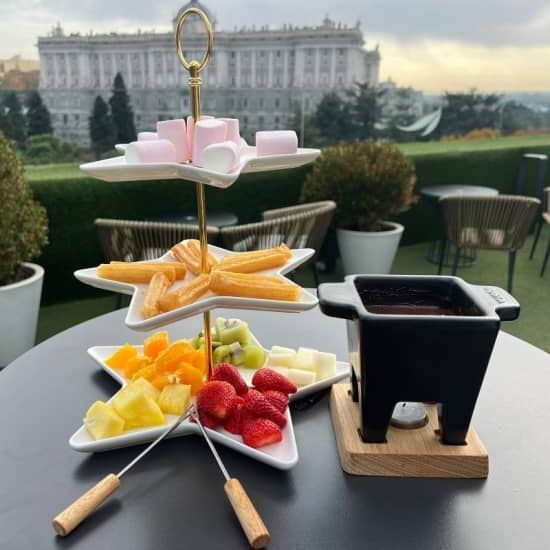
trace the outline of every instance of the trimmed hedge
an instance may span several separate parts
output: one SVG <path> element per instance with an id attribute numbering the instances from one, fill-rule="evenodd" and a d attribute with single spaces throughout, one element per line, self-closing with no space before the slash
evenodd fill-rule
<path id="1" fill-rule="evenodd" d="M 49 235 L 50 243 L 37 260 L 46 270 L 43 299 L 45 303 L 68 300 L 100 293 L 75 280 L 72 274 L 78 268 L 96 265 L 103 260 L 93 222 L 97 218 L 141 219 L 158 216 L 178 209 L 195 210 L 195 185 L 177 181 L 106 183 L 84 176 L 76 178 L 30 181 L 35 196 L 48 210 L 50 231 Z M 546 147 L 512 148 L 474 151 L 419 154 L 410 155 L 415 161 L 418 181 L 417 194 L 423 186 L 438 184 L 460 184 L 483 185 L 497 188 L 502 193 L 513 193 L 521 153 L 527 152 L 549 152 L 550 144 Z M 291 205 L 298 202 L 304 179 L 311 166 L 293 170 L 243 175 L 236 184 L 225 191 L 207 187 L 207 204 L 210 211 L 225 210 L 234 212 L 242 223 L 257 221 L 263 210 Z M 423 199 L 407 212 L 394 218 L 406 227 L 402 243 L 406 245 L 433 239 L 440 227 L 438 211 L 434 205 Z M 534 175 L 531 169 L 528 180 L 533 183 Z M 545 184 L 550 186 L 550 171 Z"/>

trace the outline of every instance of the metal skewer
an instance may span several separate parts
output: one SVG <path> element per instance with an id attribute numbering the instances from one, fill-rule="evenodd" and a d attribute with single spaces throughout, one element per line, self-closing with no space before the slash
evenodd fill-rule
<path id="1" fill-rule="evenodd" d="M 120 487 L 120 479 L 157 445 L 169 435 L 186 419 L 190 416 L 191 405 L 189 405 L 181 416 L 170 425 L 143 451 L 126 466 L 116 474 L 112 473 L 109 474 L 70 505 L 53 519 L 52 523 L 54 529 L 58 535 L 65 536 L 69 534 L 110 496 Z"/>
<path id="2" fill-rule="evenodd" d="M 217 451 L 200 420 L 195 408 L 193 404 L 190 410 L 190 414 L 192 418 L 197 424 L 215 459 L 226 481 L 224 485 L 225 492 L 246 536 L 251 547 L 255 549 L 263 548 L 270 542 L 270 534 L 239 480 L 235 478 L 231 478 Z"/>

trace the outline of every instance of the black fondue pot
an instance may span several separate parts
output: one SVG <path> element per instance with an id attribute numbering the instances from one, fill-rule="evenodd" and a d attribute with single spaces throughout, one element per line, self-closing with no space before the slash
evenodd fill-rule
<path id="1" fill-rule="evenodd" d="M 318 291 L 321 310 L 327 315 L 347 319 L 348 342 L 351 366 L 352 400 L 360 402 L 361 412 L 360 434 L 366 443 L 384 443 L 394 406 L 401 401 L 439 402 L 441 442 L 458 446 L 464 444 L 476 402 L 501 322 L 517 319 L 520 309 L 518 301 L 498 287 L 472 285 L 457 277 L 430 276 L 401 276 L 355 275 L 346 277 L 345 282 L 321 284 Z"/>

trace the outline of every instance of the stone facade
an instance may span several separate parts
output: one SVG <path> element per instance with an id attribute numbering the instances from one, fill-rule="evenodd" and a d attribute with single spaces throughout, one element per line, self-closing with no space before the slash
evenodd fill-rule
<path id="1" fill-rule="evenodd" d="M 276 30 L 265 27 L 226 31 L 214 29 L 214 55 L 203 73 L 202 109 L 205 114 L 239 117 L 243 136 L 250 138 L 256 130 L 289 127 L 299 104 L 309 113 L 328 90 L 350 87 L 354 81 L 378 84 L 380 56 L 378 49 L 364 50 L 364 37 L 359 25 L 351 28 L 325 18 L 321 26 L 313 27 L 297 27 L 286 25 Z M 89 142 L 88 120 L 95 97 L 99 94 L 108 100 L 114 77 L 120 71 L 129 90 L 138 131 L 154 129 L 157 120 L 183 117 L 190 112 L 187 74 L 181 66 L 175 52 L 173 32 L 160 33 L 65 35 L 59 25 L 49 36 L 38 39 L 41 68 L 40 91 L 51 113 L 55 133 L 60 137 L 85 144 Z M 191 25 L 186 33 L 185 44 L 189 58 L 200 57 L 205 37 Z M 181 9 L 194 5 L 206 9 L 197 2 L 193 1 Z"/>

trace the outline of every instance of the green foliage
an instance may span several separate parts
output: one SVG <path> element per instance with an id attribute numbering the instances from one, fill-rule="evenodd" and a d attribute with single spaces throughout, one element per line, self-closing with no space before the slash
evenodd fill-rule
<path id="1" fill-rule="evenodd" d="M 47 242 L 47 222 L 46 211 L 33 198 L 31 190 L 23 176 L 23 168 L 10 142 L 0 132 L 0 196 L 2 200 L 2 213 L 0 217 L 0 286 L 11 283 L 17 274 L 21 262 L 30 260 L 40 253 L 41 249 Z"/>
<path id="2" fill-rule="evenodd" d="M 28 138 L 26 148 L 23 154 L 24 163 L 30 165 L 34 165 L 75 162 L 76 161 L 85 160 L 87 155 L 84 152 L 76 143 L 64 141 L 50 134 L 43 135 L 34 135 Z"/>
<path id="3" fill-rule="evenodd" d="M 90 137 L 92 148 L 97 158 L 100 158 L 101 154 L 112 149 L 114 147 L 116 136 L 116 131 L 109 110 L 107 103 L 98 95 L 95 99 L 92 113 L 89 119 L 89 125 Z"/>
<path id="4" fill-rule="evenodd" d="M 129 143 L 136 140 L 136 131 L 134 121 L 134 116 L 132 108 L 130 104 L 130 100 L 122 75 L 118 72 L 114 80 L 112 95 L 109 101 L 111 109 L 111 113 L 116 132 L 116 143 Z"/>
<path id="5" fill-rule="evenodd" d="M 3 116 L 0 120 L 0 129 L 8 139 L 15 141 L 20 148 L 24 147 L 26 136 L 26 124 L 25 117 L 22 111 L 22 107 L 17 95 L 15 92 L 9 92 L 4 98 L 1 108 L 3 112 Z"/>
<path id="6" fill-rule="evenodd" d="M 49 134 L 53 133 L 50 114 L 47 108 L 43 102 L 41 96 L 37 90 L 33 90 L 28 93 L 26 100 L 27 114 L 26 112 L 27 124 L 27 133 L 28 137 Z"/>
<path id="7" fill-rule="evenodd" d="M 335 200 L 337 204 L 335 219 L 336 226 L 341 228 L 362 231 L 377 231 L 383 227 L 383 223 L 389 216 L 401 213 L 408 209 L 415 200 L 413 190 L 415 181 L 413 160 L 406 158 L 394 145 L 384 145 L 369 141 L 348 143 L 343 142 L 336 146 L 324 150 L 313 166 L 313 170 L 306 178 L 302 193 L 302 201 L 307 202 L 322 200 Z"/>

